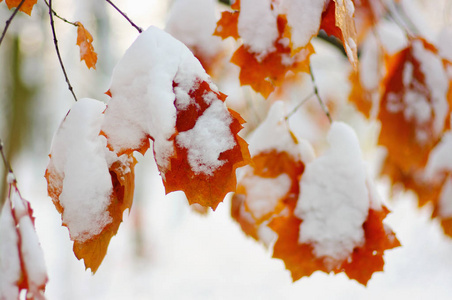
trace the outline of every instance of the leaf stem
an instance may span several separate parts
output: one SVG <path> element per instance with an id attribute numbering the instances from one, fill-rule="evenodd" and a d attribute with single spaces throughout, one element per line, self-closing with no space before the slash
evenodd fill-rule
<path id="1" fill-rule="evenodd" d="M 313 85 L 314 91 L 314 93 L 316 96 L 322 109 L 327 117 L 330 123 L 334 122 L 333 121 L 329 111 L 327 107 L 321 98 L 319 94 L 317 85 L 316 84 L 311 64 L 309 64 L 309 68 L 311 79 Z"/>
<path id="2" fill-rule="evenodd" d="M 315 92 L 313 90 L 309 95 L 305 97 L 302 101 L 295 106 L 291 112 L 289 112 L 285 117 L 286 122 L 297 110 L 309 100 L 311 99 L 311 97 L 315 95 Z"/>
<path id="3" fill-rule="evenodd" d="M 48 7 L 49 7 L 50 23 L 53 36 L 53 40 L 58 58 L 61 67 L 65 77 L 66 82 L 68 86 L 69 91 L 71 92 L 75 100 L 77 102 L 77 98 L 73 90 L 73 88 L 70 82 L 65 69 L 60 53 L 58 45 L 58 41 L 56 35 L 54 24 L 53 15 L 52 4 L 52 0 L 49 0 Z"/>
<path id="4" fill-rule="evenodd" d="M 13 13 L 10 17 L 6 22 L 5 28 L 4 29 L 0 38 L 0 46 L 6 34 L 7 30 L 13 19 L 16 15 L 19 10 L 22 6 L 25 1 L 26 0 L 22 0 L 16 8 Z"/>
<path id="5" fill-rule="evenodd" d="M 134 28 L 136 28 L 139 33 L 141 33 L 143 31 L 141 27 L 137 26 L 127 15 L 123 12 L 113 3 L 109 0 L 106 0 L 106 2 L 107 2 L 125 18 Z"/>
<path id="6" fill-rule="evenodd" d="M 66 23 L 70 24 L 77 27 L 78 25 L 74 22 L 72 22 L 58 15 L 55 10 L 52 9 L 52 12 L 54 16 L 63 21 Z M 46 0 L 44 0 L 47 6 L 50 8 L 50 5 L 48 1 Z"/>
<path id="7" fill-rule="evenodd" d="M 9 190 L 11 190 L 11 186 L 15 186 L 17 190 L 17 181 L 13 171 L 10 163 L 7 159 L 3 149 L 3 142 L 1 138 L 0 139 L 0 151 L 2 159 L 4 165 L 7 170 L 7 183 L 9 186 Z M 5 198 L 4 200 L 2 196 L 0 199 L 0 213 L 2 208 L 5 201 Z"/>

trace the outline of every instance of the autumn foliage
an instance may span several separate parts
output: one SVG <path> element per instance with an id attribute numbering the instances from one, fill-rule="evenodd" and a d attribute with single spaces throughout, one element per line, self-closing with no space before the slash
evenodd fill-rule
<path id="1" fill-rule="evenodd" d="M 452 137 L 451 128 L 452 90 L 451 63 L 439 46 L 399 24 L 405 36 L 404 45 L 392 51 L 378 33 L 378 25 L 385 16 L 393 18 L 392 11 L 381 2 L 343 0 L 325 1 L 265 0 L 235 0 L 214 25 L 199 36 L 177 24 L 165 31 L 152 26 L 140 34 L 116 65 L 107 94 L 110 98 L 106 103 L 88 98 L 79 99 L 67 113 L 54 136 L 45 175 L 48 193 L 68 230 L 75 256 L 95 273 L 106 255 L 110 241 L 117 233 L 125 211 L 131 211 L 134 197 L 136 154 L 153 156 L 166 193 L 183 191 L 189 205 L 196 205 L 201 212 L 214 211 L 231 192 L 231 215 L 245 234 L 272 251 L 272 257 L 283 261 L 294 282 L 317 271 L 344 274 L 365 286 L 374 273 L 383 271 L 385 251 L 401 246 L 394 232 L 383 222 L 390 211 L 378 195 L 374 181 L 369 174 L 358 136 L 351 126 L 337 120 L 335 113 L 352 105 L 363 117 L 360 122 L 375 122 L 380 127 L 376 143 L 386 151 L 379 176 L 389 178 L 391 191 L 409 190 L 417 194 L 419 206 L 433 205 L 432 218 L 438 219 L 447 235 L 452 237 Z M 12 244 L 9 250 L 19 263 L 6 284 L 12 296 L 25 289 L 29 298 L 41 299 L 47 279 L 42 265 L 30 263 L 26 247 L 40 245 L 35 238 L 29 246 L 23 237 L 24 229 L 34 237 L 33 216 L 29 203 L 23 200 L 14 182 L 0 216 L 0 231 Z M 327 107 L 322 100 L 312 72 L 311 58 L 315 55 L 318 34 L 343 51 L 348 85 L 348 103 L 338 101 L 330 94 Z M 228 96 L 221 91 L 225 86 L 221 72 L 229 62 L 237 66 L 240 86 L 250 86 L 253 92 L 236 111 L 228 107 Z M 289 120 L 306 101 L 316 97 L 326 115 L 312 116 L 312 110 L 299 119 L 310 117 L 315 124 L 303 131 L 325 136 L 313 141 L 291 130 Z M 97 58 L 91 33 L 79 22 L 66 22 L 76 27 L 80 57 L 89 69 L 96 69 Z M 303 100 L 293 96 L 310 73 L 308 85 L 314 89 L 310 96 Z M 213 43 L 233 37 L 234 49 L 225 63 L 228 50 Z M 256 121 L 243 132 L 250 108 L 256 109 Z M 19 9 L 30 15 L 36 0 L 26 0 Z M 17 7 L 21 1 L 5 0 L 9 9 Z M 372 66 L 366 65 L 365 55 L 373 55 Z"/>

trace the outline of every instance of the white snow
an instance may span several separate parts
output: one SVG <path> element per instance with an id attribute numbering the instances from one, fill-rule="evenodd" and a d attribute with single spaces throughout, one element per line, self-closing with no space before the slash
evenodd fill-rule
<path id="1" fill-rule="evenodd" d="M 444 133 L 441 140 L 430 153 L 429 158 L 427 164 L 425 168 L 425 174 L 426 178 L 434 181 L 442 179 L 444 173 L 448 172 L 452 173 L 452 131 L 447 131 L 449 132 Z"/>
<path id="2" fill-rule="evenodd" d="M 85 98 L 75 103 L 66 117 L 55 135 L 52 143 L 51 158 L 48 169 L 64 177 L 62 193 L 59 198 L 60 203 L 64 209 L 62 216 L 63 223 L 67 225 L 72 239 L 82 242 L 101 232 L 104 227 L 113 221 L 107 210 L 113 188 L 105 153 L 107 150 L 105 137 L 99 134 L 103 117 L 102 113 L 105 109 L 105 105 L 97 100 Z"/>
<path id="3" fill-rule="evenodd" d="M 236 143 L 229 127 L 232 121 L 232 119 L 223 101 L 219 100 L 215 100 L 198 119 L 195 125 L 192 129 L 179 133 L 176 137 L 176 143 L 182 147 L 188 149 L 188 159 L 191 169 L 197 174 L 202 173 L 208 175 L 212 175 L 214 171 L 226 162 L 218 159 L 221 153 L 233 148 Z"/>
<path id="4" fill-rule="evenodd" d="M 200 51 L 202 55 L 204 55 L 210 58 L 214 57 L 221 49 L 221 38 L 217 36 L 213 36 L 216 27 L 215 4 L 215 0 L 176 0 L 173 4 L 169 13 L 168 19 L 165 30 L 173 36 L 185 44 L 189 49 Z"/>
<path id="5" fill-rule="evenodd" d="M 449 86 L 448 78 L 442 62 L 439 56 L 429 50 L 425 49 L 423 43 L 416 39 L 413 43 L 413 53 L 415 57 L 420 63 L 420 67 L 425 76 L 426 84 L 432 96 L 432 106 L 434 118 L 433 125 L 434 134 L 437 135 L 441 133 L 443 129 L 449 108 L 447 100 L 447 94 Z"/>
<path id="6" fill-rule="evenodd" d="M 240 12 L 238 22 L 238 32 L 243 40 L 245 45 L 247 45 L 252 52 L 258 54 L 257 58 L 264 58 L 266 54 L 274 49 L 274 43 L 278 37 L 277 18 L 277 11 L 272 10 L 272 0 L 240 0 Z"/>
<path id="7" fill-rule="evenodd" d="M 19 290 L 17 284 L 20 278 L 21 274 L 20 261 L 18 249 L 19 240 L 14 219 L 11 210 L 11 202 L 8 197 L 3 205 L 0 216 L 0 299 L 19 299 Z"/>
<path id="8" fill-rule="evenodd" d="M 450 24 L 446 27 L 442 28 L 438 35 L 436 44 L 439 52 L 440 56 L 452 62 L 452 27 Z"/>
<path id="9" fill-rule="evenodd" d="M 186 46 L 167 33 L 153 26 L 140 34 L 136 40 L 129 48 L 114 69 L 111 85 L 112 98 L 109 102 L 101 129 L 107 134 L 109 143 L 117 153 L 127 149 L 139 147 L 142 141 L 150 136 L 154 141 L 154 150 L 156 161 L 163 174 L 168 166 L 169 158 L 174 153 L 174 144 L 169 139 L 175 132 L 176 110 L 174 102 L 176 98 L 175 91 L 178 96 L 182 96 L 180 105 L 187 105 L 189 100 L 186 95 L 198 80 L 211 82 L 201 65 Z M 173 80 L 180 89 L 173 91 Z M 216 87 L 211 84 L 211 89 L 215 91 Z"/>
<path id="10" fill-rule="evenodd" d="M 280 3 L 281 12 L 286 15 L 288 23 L 291 28 L 291 38 L 294 48 L 298 48 L 305 47 L 313 36 L 317 34 L 320 26 L 320 21 L 326 0 L 285 0 Z"/>
<path id="11" fill-rule="evenodd" d="M 294 214 L 304 221 L 300 224 L 299 242 L 312 244 L 315 256 L 324 258 L 326 263 L 333 267 L 348 257 L 356 246 L 360 246 L 364 240 L 364 234 L 362 226 L 367 217 L 369 206 L 369 191 L 367 185 L 367 174 L 361 156 L 358 139 L 353 129 L 344 123 L 334 122 L 331 127 L 327 137 L 330 147 L 323 155 L 307 164 L 300 182 L 300 194 Z"/>
<path id="12" fill-rule="evenodd" d="M 300 146 L 294 142 L 294 136 L 290 134 L 290 131 L 287 123 L 285 119 L 286 111 L 285 113 L 284 102 L 280 101 L 276 101 L 271 107 L 266 118 L 252 134 L 248 140 L 250 153 L 252 157 L 261 152 L 275 150 L 279 152 L 286 152 L 291 155 L 294 159 L 298 159 L 300 156 Z"/>
<path id="13" fill-rule="evenodd" d="M 292 179 L 286 174 L 284 173 L 275 178 L 266 178 L 258 176 L 245 177 L 239 182 L 245 187 L 247 192 L 246 205 L 248 209 L 255 219 L 258 220 L 275 210 L 276 206 L 289 191 L 292 184 Z"/>
<path id="14" fill-rule="evenodd" d="M 444 184 L 440 193 L 438 206 L 439 208 L 439 216 L 443 218 L 452 218 L 452 176 L 450 175 L 449 175 L 444 183 Z"/>
<path id="15" fill-rule="evenodd" d="M 36 232 L 28 211 L 27 203 L 20 196 L 17 191 L 13 190 L 12 192 L 11 201 L 14 207 L 15 216 L 19 231 L 21 244 L 20 246 L 20 250 L 23 263 L 27 276 L 27 281 L 29 286 L 28 295 L 30 297 L 34 296 L 39 300 L 40 291 L 44 288 L 47 281 L 47 275 L 43 252 L 40 245 Z"/>

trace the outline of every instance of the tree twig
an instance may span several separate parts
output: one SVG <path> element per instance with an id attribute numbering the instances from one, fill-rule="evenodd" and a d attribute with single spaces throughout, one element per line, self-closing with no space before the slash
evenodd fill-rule
<path id="1" fill-rule="evenodd" d="M 313 90 L 309 95 L 305 97 L 302 101 L 295 106 L 292 111 L 288 113 L 285 117 L 285 120 L 287 120 L 303 105 L 309 100 L 311 99 L 311 97 L 315 95 L 315 92 Z"/>
<path id="2" fill-rule="evenodd" d="M 53 39 L 55 47 L 59 62 L 65 77 L 65 79 L 67 83 L 69 91 L 71 92 L 76 102 L 77 98 L 75 94 L 71 85 L 64 66 L 60 53 L 54 25 L 53 15 L 52 4 L 52 0 L 49 0 L 49 11 L 51 28 L 53 36 Z"/>
<path id="3" fill-rule="evenodd" d="M 3 162 L 4 165 L 7 170 L 7 183 L 10 187 L 13 186 L 17 188 L 17 181 L 13 171 L 10 163 L 7 159 L 5 154 L 3 150 L 3 143 L 1 139 L 0 140 L 0 151 Z M 0 199 L 0 212 L 2 208 L 5 201 L 2 196 Z"/>
<path id="4" fill-rule="evenodd" d="M 311 64 L 309 64 L 309 68 L 311 79 L 313 86 L 315 95 L 316 95 L 318 100 L 321 107 L 328 119 L 331 124 L 333 121 L 329 111 L 327 107 L 321 98 L 319 94 L 317 85 L 316 84 Z"/>
<path id="5" fill-rule="evenodd" d="M 78 25 L 74 22 L 72 22 L 58 15 L 55 10 L 52 9 L 52 12 L 54 16 L 63 21 L 67 23 L 77 27 Z M 46 0 L 44 0 L 47 6 L 50 8 L 50 5 L 48 1 Z"/>
<path id="6" fill-rule="evenodd" d="M 137 26 L 127 15 L 123 12 L 113 3 L 109 0 L 106 0 L 106 2 L 107 2 L 112 6 L 135 28 L 136 28 L 139 33 L 141 33 L 143 31 L 141 27 Z"/>
<path id="7" fill-rule="evenodd" d="M 4 29 L 0 38 L 0 46 L 6 34 L 7 30 L 13 19 L 16 15 L 19 10 L 25 1 L 26 0 L 22 0 L 16 8 L 13 13 L 10 17 L 6 22 L 5 28 Z"/>

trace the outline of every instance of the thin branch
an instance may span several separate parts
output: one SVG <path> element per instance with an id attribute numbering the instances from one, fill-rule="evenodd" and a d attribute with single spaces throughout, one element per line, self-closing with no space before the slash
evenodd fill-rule
<path id="1" fill-rule="evenodd" d="M 11 186 L 15 187 L 17 191 L 17 181 L 13 171 L 10 163 L 7 159 L 3 149 L 3 143 L 1 139 L 0 140 L 0 151 L 2 159 L 4 165 L 7 170 L 7 183 L 9 186 L 9 191 L 11 190 Z M 0 212 L 2 208 L 5 201 L 2 196 L 0 199 Z"/>
<path id="2" fill-rule="evenodd" d="M 310 63 L 309 67 L 311 79 L 313 86 L 315 95 L 316 95 L 318 100 L 321 107 L 328 119 L 331 124 L 333 121 L 329 111 L 327 107 L 320 97 L 313 73 L 311 64 Z"/>
<path id="3" fill-rule="evenodd" d="M 5 167 L 8 171 L 9 173 L 13 173 L 13 171 L 9 162 L 6 158 L 6 156 L 3 150 L 3 143 L 1 139 L 0 140 L 0 150 L 3 162 L 3 163 Z"/>
<path id="4" fill-rule="evenodd" d="M 74 22 L 72 22 L 58 15 L 55 11 L 55 10 L 52 9 L 52 12 L 54 16 L 63 21 L 67 23 L 77 27 L 78 25 Z M 47 6 L 50 8 L 50 5 L 48 1 L 46 0 L 44 0 Z"/>
<path id="5" fill-rule="evenodd" d="M 311 97 L 315 95 L 315 92 L 313 90 L 309 95 L 304 98 L 301 102 L 294 107 L 292 111 L 288 113 L 285 117 L 285 120 L 287 120 L 303 105 L 309 100 L 311 99 Z"/>
<path id="6" fill-rule="evenodd" d="M 71 92 L 76 102 L 77 98 L 75 94 L 71 85 L 64 66 L 60 53 L 54 25 L 52 5 L 52 0 L 49 0 L 49 9 L 50 21 L 53 37 L 53 39 L 55 47 L 59 61 L 61 67 L 65 77 L 65 79 L 67 83 L 69 91 Z"/>
<path id="7" fill-rule="evenodd" d="M 0 38 L 0 46 L 6 34 L 8 28 L 13 19 L 16 15 L 19 10 L 25 1 L 26 0 L 22 0 L 16 8 L 11 16 L 6 22 L 5 28 L 4 29 Z"/>
<path id="8" fill-rule="evenodd" d="M 109 0 L 106 0 L 106 2 L 107 2 L 112 6 L 135 28 L 136 28 L 139 33 L 141 33 L 143 31 L 141 27 L 137 26 L 127 15 L 123 12 L 114 4 Z"/>

